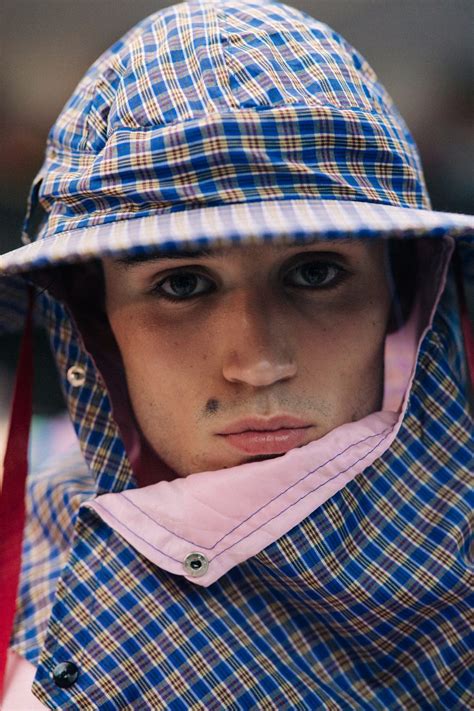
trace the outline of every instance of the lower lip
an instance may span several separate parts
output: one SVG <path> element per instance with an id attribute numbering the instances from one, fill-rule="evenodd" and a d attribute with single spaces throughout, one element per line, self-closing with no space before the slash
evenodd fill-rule
<path id="1" fill-rule="evenodd" d="M 227 442 L 243 452 L 254 455 L 263 454 L 272 454 L 283 453 L 291 449 L 302 445 L 307 442 L 308 432 L 309 427 L 300 428 L 282 429 L 271 431 L 247 431 L 235 434 L 220 435 L 225 438 Z"/>

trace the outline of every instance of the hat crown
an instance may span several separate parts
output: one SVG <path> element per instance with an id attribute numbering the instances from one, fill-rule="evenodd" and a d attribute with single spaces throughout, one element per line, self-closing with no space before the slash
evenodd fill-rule
<path id="1" fill-rule="evenodd" d="M 93 64 L 74 92 L 50 132 L 45 162 L 33 187 L 31 205 L 38 199 L 48 216 L 37 236 L 41 239 L 84 228 L 191 209 L 266 201 L 313 200 L 357 201 L 412 208 L 430 208 L 416 147 L 402 118 L 366 61 L 337 32 L 301 12 L 272 0 L 193 0 L 158 11 L 135 26 Z"/>
<path id="2" fill-rule="evenodd" d="M 51 142 L 66 149 L 99 151 L 113 132 L 121 128 L 159 127 L 200 118 L 206 115 L 246 109 L 261 110 L 286 106 L 322 106 L 376 113 L 396 121 L 402 131 L 409 135 L 389 96 L 364 58 L 339 35 L 326 25 L 295 9 L 274 1 L 230 0 L 194 0 L 163 9 L 143 20 L 97 60 L 82 80 L 51 131 Z"/>

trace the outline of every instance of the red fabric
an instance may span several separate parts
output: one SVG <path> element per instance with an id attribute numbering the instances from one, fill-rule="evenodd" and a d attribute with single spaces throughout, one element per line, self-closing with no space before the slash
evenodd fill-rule
<path id="1" fill-rule="evenodd" d="M 474 388 L 474 335 L 467 304 L 464 286 L 462 269 L 459 254 L 455 254 L 455 259 L 454 263 L 457 288 L 460 311 L 461 325 L 465 347 L 466 359 L 471 388 L 471 395 L 473 394 Z"/>
<path id="2" fill-rule="evenodd" d="M 25 518 L 25 487 L 28 468 L 28 446 L 32 409 L 33 364 L 32 329 L 33 291 L 30 290 L 28 311 L 21 346 L 13 397 L 9 431 L 4 462 L 3 482 L 0 497 L 0 612 L 0 693 L 3 687 L 7 655 L 15 614 L 17 593 L 21 564 L 21 556 L 23 533 Z"/>
<path id="3" fill-rule="evenodd" d="M 472 327 L 467 309 L 466 302 L 461 305 L 461 317 L 462 327 L 466 351 L 467 364 L 470 375 L 471 386 L 474 387 L 474 336 Z"/>

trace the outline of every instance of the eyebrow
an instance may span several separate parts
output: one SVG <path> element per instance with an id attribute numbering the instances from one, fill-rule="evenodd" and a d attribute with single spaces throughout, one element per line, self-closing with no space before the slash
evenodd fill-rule
<path id="1" fill-rule="evenodd" d="M 213 250 L 208 249 L 188 250 L 182 250 L 170 252 L 152 252 L 143 254 L 131 255 L 127 255 L 123 257 L 113 259 L 114 263 L 118 264 L 125 267 L 130 267 L 141 264 L 159 260 L 193 259 L 202 258 L 209 258 L 213 256 L 220 256 L 230 252 L 230 248 L 216 248 Z"/>
<path id="2" fill-rule="evenodd" d="M 129 255 L 113 259 L 114 263 L 127 269 L 154 261 L 169 260 L 196 259 L 219 257 L 225 256 L 232 252 L 234 248 L 240 246 L 237 244 L 233 244 L 228 246 L 219 246 L 212 248 L 206 248 L 182 250 L 170 251 L 153 251 L 148 253 Z M 329 240 L 323 240 L 318 237 L 314 238 L 290 242 L 272 243 L 272 246 L 283 249 L 285 248 L 311 246 L 317 243 L 325 243 L 329 246 Z M 331 247 L 335 242 L 342 245 L 354 242 L 354 238 L 340 238 L 331 242 Z M 333 250 L 323 250 L 330 253 Z M 262 242 L 261 245 L 270 244 Z M 241 243 L 242 247 L 247 243 Z"/>

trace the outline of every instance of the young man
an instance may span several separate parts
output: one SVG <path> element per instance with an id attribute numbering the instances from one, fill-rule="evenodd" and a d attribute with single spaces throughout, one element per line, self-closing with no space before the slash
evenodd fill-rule
<path id="1" fill-rule="evenodd" d="M 330 28 L 281 3 L 225 0 L 182 3 L 145 19 L 99 59 L 83 79 L 50 133 L 45 163 L 32 189 L 31 202 L 45 211 L 36 232 L 26 220 L 31 243 L 1 258 L 2 309 L 24 310 L 26 284 L 34 285 L 36 308 L 46 323 L 81 450 L 30 474 L 20 582 L 16 597 L 15 550 L 24 532 L 10 502 L 17 500 L 28 406 L 21 386 L 14 403 L 15 432 L 5 466 L 3 552 L 10 576 L 2 594 L 13 623 L 3 708 L 134 709 L 302 708 L 371 709 L 465 708 L 469 703 L 468 596 L 468 488 L 473 448 L 460 320 L 448 265 L 455 246 L 459 262 L 468 255 L 474 227 L 472 217 L 431 212 L 414 143 L 388 96 L 363 58 Z M 19 369 L 19 381 L 29 377 L 27 337 Z"/>

